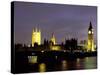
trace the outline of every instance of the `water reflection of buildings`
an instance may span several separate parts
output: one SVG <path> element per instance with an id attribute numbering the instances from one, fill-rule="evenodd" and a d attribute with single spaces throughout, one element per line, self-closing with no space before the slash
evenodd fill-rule
<path id="1" fill-rule="evenodd" d="M 67 70 L 68 69 L 68 65 L 67 60 L 62 60 L 61 67 L 62 65 L 62 70 Z"/>
<path id="2" fill-rule="evenodd" d="M 44 63 L 40 63 L 39 66 L 39 72 L 45 72 L 46 70 L 46 64 Z"/>

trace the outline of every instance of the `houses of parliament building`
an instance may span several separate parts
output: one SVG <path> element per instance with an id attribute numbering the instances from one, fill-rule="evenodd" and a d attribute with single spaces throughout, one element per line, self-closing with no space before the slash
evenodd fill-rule
<path id="1" fill-rule="evenodd" d="M 88 28 L 88 33 L 87 31 L 88 37 L 86 43 L 86 50 L 89 51 L 95 51 L 94 42 L 94 33 L 91 21 Z M 41 30 L 36 28 L 34 30 L 33 28 L 32 37 L 32 47 L 34 47 L 34 44 L 37 43 L 39 45 L 41 45 L 41 37 L 42 39 L 41 34 Z M 52 38 L 51 36 L 50 42 L 53 44 L 49 46 L 51 50 L 61 50 L 62 48 L 62 46 L 57 44 L 56 41 L 57 41 L 54 35 L 54 33 L 52 33 Z"/>

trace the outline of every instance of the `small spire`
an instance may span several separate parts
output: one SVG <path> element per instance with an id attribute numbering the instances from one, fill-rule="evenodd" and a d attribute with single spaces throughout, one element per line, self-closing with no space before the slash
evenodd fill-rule
<path id="1" fill-rule="evenodd" d="M 40 29 L 37 30 L 40 32 Z"/>
<path id="2" fill-rule="evenodd" d="M 54 31 L 52 34 L 52 37 L 54 37 Z"/>
<path id="3" fill-rule="evenodd" d="M 38 31 L 36 26 L 35 31 L 37 32 Z"/>
<path id="4" fill-rule="evenodd" d="M 89 29 L 90 31 L 92 28 L 92 24 L 90 20 Z"/>

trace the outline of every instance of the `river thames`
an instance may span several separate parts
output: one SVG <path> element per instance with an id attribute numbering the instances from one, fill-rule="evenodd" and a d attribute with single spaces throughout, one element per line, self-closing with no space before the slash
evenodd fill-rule
<path id="1" fill-rule="evenodd" d="M 97 67 L 97 57 L 85 57 L 83 58 L 79 58 L 72 60 L 62 60 L 58 62 L 59 61 L 55 61 L 51 62 L 53 61 L 46 63 L 45 62 L 39 63 L 39 62 L 32 64 L 33 63 L 29 64 L 28 72 L 44 72 L 57 71 L 61 71 L 74 70 L 78 70 L 91 69 L 96 69 Z"/>

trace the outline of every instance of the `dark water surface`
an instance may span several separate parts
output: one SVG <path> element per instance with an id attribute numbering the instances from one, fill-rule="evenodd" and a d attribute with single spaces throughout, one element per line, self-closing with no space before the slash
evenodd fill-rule
<path id="1" fill-rule="evenodd" d="M 97 57 L 85 57 L 83 58 L 79 58 L 72 60 L 64 60 L 64 59 L 60 61 L 56 61 L 46 62 L 48 63 L 43 62 L 39 63 L 40 62 L 35 63 L 31 64 L 33 63 L 29 63 L 28 68 L 28 70 L 26 71 L 31 72 L 43 72 L 56 71 L 60 71 L 71 70 L 75 70 L 88 69 L 96 69 L 97 67 Z"/>

